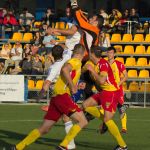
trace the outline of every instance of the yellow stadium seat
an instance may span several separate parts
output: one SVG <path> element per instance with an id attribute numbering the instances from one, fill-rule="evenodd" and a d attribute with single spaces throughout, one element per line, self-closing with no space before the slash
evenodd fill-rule
<path id="1" fill-rule="evenodd" d="M 57 36 L 57 42 L 65 42 L 66 40 L 66 36 Z"/>
<path id="2" fill-rule="evenodd" d="M 139 78 L 149 78 L 149 71 L 147 70 L 140 70 L 139 74 Z"/>
<path id="3" fill-rule="evenodd" d="M 124 50 L 124 54 L 134 54 L 134 47 L 129 45 L 128 45 L 126 46 L 125 46 Z"/>
<path id="4" fill-rule="evenodd" d="M 41 90 L 43 86 L 44 81 L 42 80 L 38 80 L 36 84 L 36 88 L 35 86 L 36 89 Z"/>
<path id="5" fill-rule="evenodd" d="M 119 34 L 112 34 L 111 42 L 120 42 L 121 40 L 121 35 Z"/>
<path id="6" fill-rule="evenodd" d="M 31 33 L 25 33 L 23 37 L 23 41 L 27 42 L 31 42 L 29 41 L 33 39 L 33 34 Z"/>
<path id="7" fill-rule="evenodd" d="M 13 35 L 12 39 L 10 40 L 17 41 L 21 41 L 23 37 L 22 33 L 18 32 L 15 32 Z"/>
<path id="8" fill-rule="evenodd" d="M 66 26 L 65 22 L 56 22 L 55 27 L 57 29 L 65 29 L 66 27 Z"/>
<path id="9" fill-rule="evenodd" d="M 138 58 L 137 62 L 137 66 L 147 66 L 147 58 Z"/>
<path id="10" fill-rule="evenodd" d="M 145 92 L 150 92 L 150 83 L 142 83 L 142 85 L 140 87 L 140 91 L 142 92 L 147 91 Z"/>
<path id="11" fill-rule="evenodd" d="M 145 54 L 145 46 L 137 46 L 135 50 L 135 54 Z"/>
<path id="12" fill-rule="evenodd" d="M 150 54 L 150 46 L 148 46 L 146 53 L 146 54 Z"/>
<path id="13" fill-rule="evenodd" d="M 124 64 L 124 58 L 122 57 L 116 57 L 115 60 L 117 60 Z"/>
<path id="14" fill-rule="evenodd" d="M 132 81 L 129 85 L 129 89 L 131 92 L 135 92 L 139 91 L 139 87 L 138 83 L 133 81 L 133 83 Z"/>
<path id="15" fill-rule="evenodd" d="M 114 48 L 115 48 L 117 53 L 121 53 L 123 50 L 122 45 L 115 45 Z"/>
<path id="16" fill-rule="evenodd" d="M 145 41 L 143 42 L 150 42 L 150 34 L 147 34 L 145 38 Z"/>
<path id="17" fill-rule="evenodd" d="M 126 66 L 135 66 L 136 65 L 136 61 L 135 58 L 132 58 L 130 57 L 126 59 L 125 67 Z"/>
<path id="18" fill-rule="evenodd" d="M 132 40 L 132 34 L 124 34 L 123 37 L 122 42 L 131 42 Z"/>
<path id="19" fill-rule="evenodd" d="M 37 21 L 35 22 L 34 23 L 34 27 L 39 27 L 43 24 L 42 23 L 41 21 Z"/>
<path id="20" fill-rule="evenodd" d="M 34 89 L 35 88 L 35 84 L 34 80 L 28 80 L 28 89 Z"/>
<path id="21" fill-rule="evenodd" d="M 137 72 L 137 70 L 129 70 L 128 73 L 128 77 L 131 78 L 137 78 L 138 77 Z"/>
<path id="22" fill-rule="evenodd" d="M 143 34 L 135 34 L 134 38 L 132 42 L 143 42 L 144 41 L 144 37 Z"/>
<path id="23" fill-rule="evenodd" d="M 67 23 L 65 29 L 69 29 L 69 25 Z"/>

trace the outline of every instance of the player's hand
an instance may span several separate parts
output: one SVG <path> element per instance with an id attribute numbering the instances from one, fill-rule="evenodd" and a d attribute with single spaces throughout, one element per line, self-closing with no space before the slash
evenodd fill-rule
<path id="1" fill-rule="evenodd" d="M 77 86 L 73 86 L 72 85 L 71 90 L 72 95 L 77 93 L 78 89 Z"/>

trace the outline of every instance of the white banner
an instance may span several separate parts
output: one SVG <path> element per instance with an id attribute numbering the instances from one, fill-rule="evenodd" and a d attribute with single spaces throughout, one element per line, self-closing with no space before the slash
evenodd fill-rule
<path id="1" fill-rule="evenodd" d="M 0 101 L 7 102 L 5 101 L 10 102 L 23 102 L 24 100 L 24 76 L 22 75 L 0 75 Z"/>

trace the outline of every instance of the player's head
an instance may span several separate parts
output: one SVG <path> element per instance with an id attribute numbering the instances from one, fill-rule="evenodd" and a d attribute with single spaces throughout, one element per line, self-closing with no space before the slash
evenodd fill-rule
<path id="1" fill-rule="evenodd" d="M 55 45 L 52 49 L 52 55 L 55 61 L 59 60 L 63 58 L 63 54 L 64 48 L 63 50 L 62 46 L 58 45 Z"/>
<path id="2" fill-rule="evenodd" d="M 108 60 L 110 60 L 114 59 L 116 50 L 114 47 L 109 47 L 107 50 L 107 54 Z"/>
<path id="3" fill-rule="evenodd" d="M 76 44 L 73 51 L 73 56 L 77 55 L 81 56 L 81 58 L 84 56 L 85 50 L 84 46 L 81 44 Z"/>
<path id="4" fill-rule="evenodd" d="M 93 25 L 94 26 L 96 26 L 100 28 L 102 27 L 104 22 L 104 18 L 100 15 L 93 15 L 93 16 L 89 18 L 89 23 Z"/>
<path id="5" fill-rule="evenodd" d="M 98 60 L 101 58 L 102 54 L 102 52 L 101 47 L 97 46 L 92 46 L 91 49 L 91 53 L 90 58 L 93 62 L 97 62 L 95 61 Z"/>

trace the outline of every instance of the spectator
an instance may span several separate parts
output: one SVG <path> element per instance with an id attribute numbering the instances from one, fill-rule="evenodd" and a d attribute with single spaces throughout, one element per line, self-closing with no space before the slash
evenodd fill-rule
<path id="1" fill-rule="evenodd" d="M 72 12 L 70 7 L 67 7 L 65 11 L 65 17 L 62 17 L 61 16 L 60 21 L 67 23 L 75 23 L 75 21 L 72 16 Z"/>
<path id="2" fill-rule="evenodd" d="M 122 15 L 117 9 L 113 9 L 111 14 L 109 16 L 109 25 L 110 27 L 114 27 L 119 20 L 121 19 Z"/>
<path id="3" fill-rule="evenodd" d="M 25 58 L 29 55 L 32 55 L 31 46 L 30 44 L 25 44 L 23 51 L 23 58 Z"/>
<path id="4" fill-rule="evenodd" d="M 23 60 L 21 68 L 22 68 L 22 73 L 20 74 L 24 74 L 29 75 L 32 73 L 32 55 L 30 54 L 28 54 L 24 60 Z"/>
<path id="5" fill-rule="evenodd" d="M 44 74 L 46 74 L 47 76 L 49 68 L 52 64 L 54 61 L 51 55 L 50 54 L 46 56 L 45 59 L 44 70 Z"/>
<path id="6" fill-rule="evenodd" d="M 12 47 L 10 54 L 11 58 L 6 60 L 5 63 L 4 70 L 3 74 L 4 73 L 7 71 L 8 67 L 15 64 L 15 68 L 16 70 L 19 66 L 19 64 L 22 59 L 22 54 L 23 50 L 21 46 L 20 42 L 16 42 L 16 44 L 15 44 L 13 49 Z"/>
<path id="7" fill-rule="evenodd" d="M 5 46 L 4 47 L 0 52 L 0 63 L 4 63 L 5 65 L 5 60 L 9 59 L 10 57 L 10 47 L 8 43 L 7 43 L 3 45 Z"/>
<path id="8" fill-rule="evenodd" d="M 108 23 L 108 15 L 105 11 L 104 9 L 100 9 L 99 15 L 101 15 L 104 19 L 104 25 L 107 25 Z"/>
<path id="9" fill-rule="evenodd" d="M 22 15 L 21 13 L 20 16 L 19 22 L 22 28 L 28 31 L 29 31 L 31 26 L 32 26 L 32 24 L 34 21 L 34 16 L 30 13 L 29 13 L 27 8 L 24 8 L 23 11 Z"/>
<path id="10" fill-rule="evenodd" d="M 8 26 L 6 27 L 14 26 L 18 25 L 17 19 L 16 19 L 14 14 L 13 11 L 9 10 L 11 11 L 7 11 L 9 12 L 4 16 L 3 23 L 3 25 Z"/>
<path id="11" fill-rule="evenodd" d="M 55 44 L 56 43 L 55 39 L 56 39 L 54 35 L 53 36 L 53 31 L 51 27 L 49 26 L 47 30 L 47 34 L 44 38 L 43 42 L 44 48 L 40 48 L 38 52 L 39 55 L 47 54 L 51 53 L 52 48 Z"/>
<path id="12" fill-rule="evenodd" d="M 99 46 L 103 47 L 101 49 L 104 51 L 106 51 L 109 46 L 110 48 L 110 40 L 108 36 L 105 35 L 107 34 L 103 31 L 101 31 L 100 34 L 99 42 Z"/>
<path id="13" fill-rule="evenodd" d="M 135 22 L 139 23 L 139 15 L 138 14 L 134 8 L 132 8 L 130 12 L 129 20 L 131 21 L 135 21 Z"/>
<path id="14" fill-rule="evenodd" d="M 0 73 L 2 73 L 4 68 L 5 61 L 10 58 L 10 48 L 8 43 L 7 42 L 4 46 L 4 47 L 0 52 Z"/>
<path id="15" fill-rule="evenodd" d="M 43 74 L 43 70 L 42 63 L 40 60 L 40 56 L 38 55 L 37 54 L 34 58 L 32 65 L 32 73 L 30 74 L 35 75 L 42 75 Z"/>
<path id="16" fill-rule="evenodd" d="M 39 49 L 42 45 L 42 39 L 43 39 L 40 34 L 40 32 L 36 32 L 32 42 L 33 44 L 31 48 L 33 56 L 34 55 L 38 52 Z"/>
<path id="17" fill-rule="evenodd" d="M 46 35 L 47 29 L 48 28 L 47 24 L 43 24 L 41 29 L 39 30 L 40 34 L 40 35 L 42 38 Z"/>
<path id="18" fill-rule="evenodd" d="M 53 27 L 52 26 L 53 21 L 54 23 L 54 18 L 55 18 L 54 14 L 53 14 L 51 9 L 49 8 L 48 8 L 44 16 L 43 21 L 43 22 L 49 26 Z"/>
<path id="19" fill-rule="evenodd" d="M 135 9 L 133 7 L 130 12 L 129 20 L 132 21 L 132 33 L 135 34 L 138 28 L 139 30 L 140 27 L 139 20 L 139 16 Z"/>

